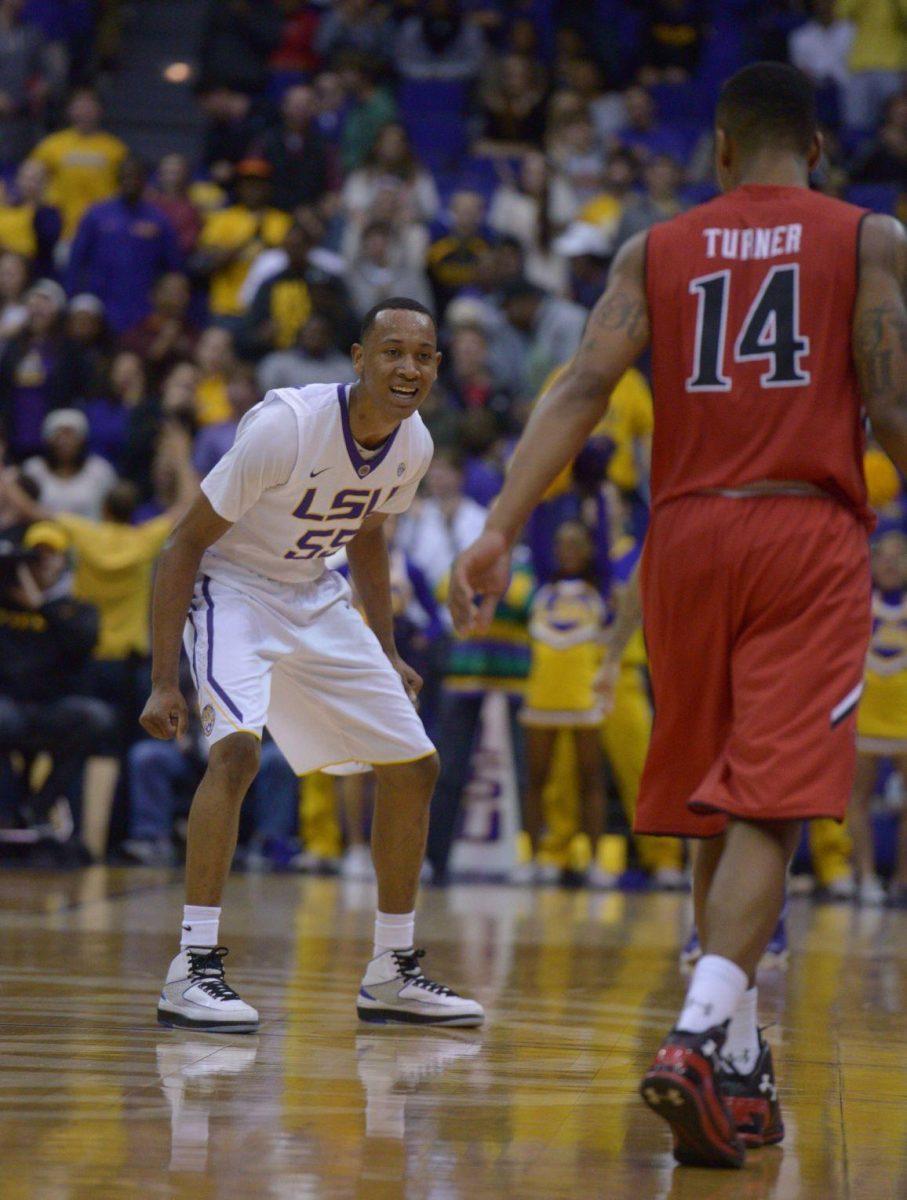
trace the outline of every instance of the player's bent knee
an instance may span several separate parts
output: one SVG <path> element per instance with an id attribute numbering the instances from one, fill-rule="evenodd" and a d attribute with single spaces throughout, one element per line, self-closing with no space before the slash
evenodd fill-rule
<path id="1" fill-rule="evenodd" d="M 436 752 L 422 758 L 409 762 L 383 766 L 375 764 L 375 774 L 393 788 L 405 788 L 411 795 L 423 795 L 427 803 L 430 799 L 440 772 L 440 761 Z"/>
<path id="2" fill-rule="evenodd" d="M 259 769 L 261 746 L 259 739 L 253 734 L 245 732 L 231 734 L 211 746 L 207 771 L 221 777 L 225 789 L 228 793 L 239 792 L 243 795 L 254 779 Z"/>
<path id="3" fill-rule="evenodd" d="M 429 798 L 437 782 L 440 772 L 440 759 L 436 752 L 410 764 Z"/>

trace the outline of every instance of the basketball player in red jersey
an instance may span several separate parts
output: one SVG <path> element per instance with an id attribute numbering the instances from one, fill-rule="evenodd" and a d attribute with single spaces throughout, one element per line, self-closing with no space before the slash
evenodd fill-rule
<path id="1" fill-rule="evenodd" d="M 805 76 L 789 66 L 756 63 L 726 82 L 717 108 L 717 170 L 723 196 L 632 239 L 620 252 L 577 354 L 532 414 L 483 534 L 455 563 L 450 602 L 457 628 L 484 627 L 506 585 L 511 547 L 549 482 L 575 456 L 602 414 L 617 380 L 651 341 L 655 405 L 651 520 L 642 567 L 643 611 L 657 717 L 635 818 L 637 832 L 703 838 L 695 865 L 694 902 L 704 950 L 677 1021 L 642 1082 L 643 1099 L 672 1126 L 676 1158 L 688 1164 L 740 1167 L 746 1147 L 781 1140 L 783 1131 L 769 1052 L 756 1029 L 755 970 L 782 908 L 786 870 L 805 818 L 845 816 L 855 763 L 855 716 L 869 631 L 868 514 L 862 471 L 864 405 L 880 443 L 901 470 L 907 470 L 907 236 L 898 222 L 810 192 L 807 180 L 821 153 L 812 88 Z"/>

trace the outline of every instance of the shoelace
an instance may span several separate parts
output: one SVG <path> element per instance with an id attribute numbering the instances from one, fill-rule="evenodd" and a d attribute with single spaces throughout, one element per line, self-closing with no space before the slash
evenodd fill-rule
<path id="1" fill-rule="evenodd" d="M 241 998 L 225 981 L 223 959 L 230 952 L 226 946 L 218 946 L 206 952 L 190 949 L 188 950 L 190 978 L 196 981 L 201 990 L 213 998 L 220 1000 L 231 1000 Z"/>
<path id="2" fill-rule="evenodd" d="M 424 976 L 418 962 L 425 954 L 425 949 L 417 949 L 409 953 L 392 951 L 395 962 L 402 976 L 412 985 L 437 995 L 456 996 L 455 992 L 447 986 L 430 981 Z"/>

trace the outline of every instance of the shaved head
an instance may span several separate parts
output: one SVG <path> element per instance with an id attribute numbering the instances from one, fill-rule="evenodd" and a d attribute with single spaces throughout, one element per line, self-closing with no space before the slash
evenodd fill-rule
<path id="1" fill-rule="evenodd" d="M 737 145 L 744 156 L 774 148 L 807 157 L 816 139 L 818 123 L 814 88 L 807 76 L 792 66 L 771 62 L 760 62 L 742 69 L 729 79 L 722 88 L 716 112 L 716 125 Z"/>

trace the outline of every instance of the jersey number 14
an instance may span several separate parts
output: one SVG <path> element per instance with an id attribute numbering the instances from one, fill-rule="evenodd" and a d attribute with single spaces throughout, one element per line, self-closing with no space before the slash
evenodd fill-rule
<path id="1" fill-rule="evenodd" d="M 765 360 L 766 369 L 759 379 L 764 388 L 801 387 L 810 383 L 810 373 L 801 364 L 810 351 L 810 339 L 800 332 L 799 264 L 776 265 L 768 272 L 736 337 L 733 348 L 734 361 L 740 363 L 756 360 Z M 687 392 L 731 391 L 732 380 L 726 373 L 726 349 L 731 270 L 722 271 L 692 279 L 689 292 L 697 298 L 697 319 L 693 371 L 686 381 Z"/>

